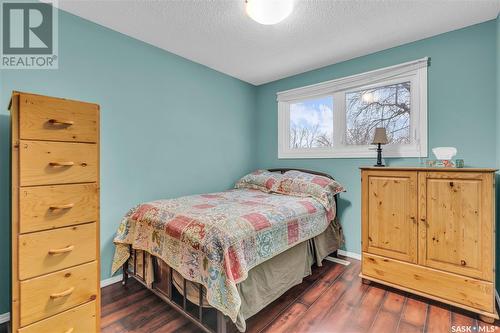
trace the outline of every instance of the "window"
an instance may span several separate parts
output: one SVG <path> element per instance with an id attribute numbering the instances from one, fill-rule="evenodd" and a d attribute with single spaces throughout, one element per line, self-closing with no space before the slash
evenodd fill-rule
<path id="1" fill-rule="evenodd" d="M 313 99 L 290 104 L 290 137 L 289 141 L 291 149 L 302 148 L 333 147 L 333 99 L 329 95 L 328 97 Z"/>
<path id="2" fill-rule="evenodd" d="M 419 60 L 331 81 L 278 93 L 278 125 L 279 145 L 278 150 L 279 158 L 300 158 L 375 157 L 374 146 L 370 144 L 376 127 L 386 127 L 389 142 L 384 148 L 384 156 L 389 157 L 425 157 L 427 153 L 427 69 L 428 57 Z"/>
<path id="3" fill-rule="evenodd" d="M 368 89 L 359 90 L 354 92 L 349 92 L 345 94 L 346 104 L 346 145 L 369 145 L 373 136 L 376 127 L 385 127 L 388 134 L 388 139 L 391 144 L 411 144 L 410 127 L 410 120 L 411 82 L 403 82 L 390 85 Z"/>

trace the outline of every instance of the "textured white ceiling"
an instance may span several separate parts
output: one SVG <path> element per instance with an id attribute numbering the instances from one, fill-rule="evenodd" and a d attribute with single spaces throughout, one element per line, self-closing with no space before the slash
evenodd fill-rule
<path id="1" fill-rule="evenodd" d="M 273 26 L 260 25 L 245 15 L 244 0 L 165 0 L 161 1 L 143 0 L 126 1 L 98 0 L 59 0 L 59 8 L 82 17 L 242 80 L 257 85 L 363 55 L 496 18 L 500 9 L 500 0 L 296 0 L 295 10 L 285 21 Z"/>

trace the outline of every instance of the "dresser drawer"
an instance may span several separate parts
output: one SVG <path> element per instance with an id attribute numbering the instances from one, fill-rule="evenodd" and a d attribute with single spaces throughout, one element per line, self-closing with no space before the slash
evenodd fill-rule
<path id="1" fill-rule="evenodd" d="M 20 130 L 20 139 L 50 140 L 61 141 L 97 142 L 98 134 L 98 117 L 99 109 L 96 104 L 87 103 L 34 95 L 21 95 L 20 102 L 19 131 Z"/>
<path id="2" fill-rule="evenodd" d="M 62 185 L 49 186 L 27 187 L 21 188 L 19 197 L 20 203 L 20 233 L 24 233 L 50 229 L 89 222 L 96 221 L 98 217 L 98 186 L 94 184 Z"/>
<path id="3" fill-rule="evenodd" d="M 491 313 L 495 310 L 494 297 L 494 288 L 493 283 L 463 276 L 409 263 L 404 262 L 366 253 L 363 253 L 362 260 L 362 276 L 369 279 L 374 278 L 377 282 L 386 283 L 394 287 L 402 287 L 418 294 L 454 305 L 464 305 L 468 307 Z"/>
<path id="4" fill-rule="evenodd" d="M 74 333 L 87 333 L 96 332 L 96 305 L 95 301 L 92 301 L 61 313 L 52 317 L 40 321 L 25 327 L 17 331 L 20 333 L 65 333 L 69 332 Z"/>
<path id="5" fill-rule="evenodd" d="M 68 183 L 74 183 L 93 182 L 97 181 L 98 155 L 97 145 L 93 144 L 31 141 L 21 140 L 20 145 L 20 186 L 61 184 Z"/>
<path id="6" fill-rule="evenodd" d="M 21 235 L 19 237 L 19 279 L 23 280 L 72 266 L 92 261 L 96 259 L 96 223 L 89 223 L 81 225 Z"/>
<path id="7" fill-rule="evenodd" d="M 51 316 L 86 302 L 95 300 L 97 297 L 97 262 L 92 262 L 86 264 L 36 278 L 21 282 L 20 287 L 20 316 L 21 326 L 29 325 L 34 322 Z"/>

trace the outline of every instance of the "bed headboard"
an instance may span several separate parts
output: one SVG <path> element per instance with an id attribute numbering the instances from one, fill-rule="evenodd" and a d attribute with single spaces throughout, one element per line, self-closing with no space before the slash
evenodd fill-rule
<path id="1" fill-rule="evenodd" d="M 294 170 L 312 174 L 321 176 L 326 177 L 330 179 L 335 180 L 331 175 L 321 172 L 304 169 L 292 168 L 274 168 L 272 169 L 267 169 L 268 171 L 273 172 L 279 172 L 282 174 L 288 171 Z"/>

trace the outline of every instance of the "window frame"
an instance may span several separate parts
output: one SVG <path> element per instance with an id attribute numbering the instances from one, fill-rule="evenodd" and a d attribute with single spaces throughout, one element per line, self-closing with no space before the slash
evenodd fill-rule
<path id="1" fill-rule="evenodd" d="M 278 111 L 278 159 L 297 158 L 370 158 L 376 157 L 375 145 L 345 145 L 346 117 L 346 93 L 404 82 L 410 82 L 411 86 L 410 96 L 411 106 L 410 126 L 411 144 L 383 145 L 384 157 L 394 158 L 399 157 L 427 157 L 427 70 L 429 57 L 367 72 L 277 93 Z M 303 148 L 290 148 L 290 104 L 297 103 L 311 99 L 321 98 L 328 96 L 333 96 L 333 147 Z"/>

